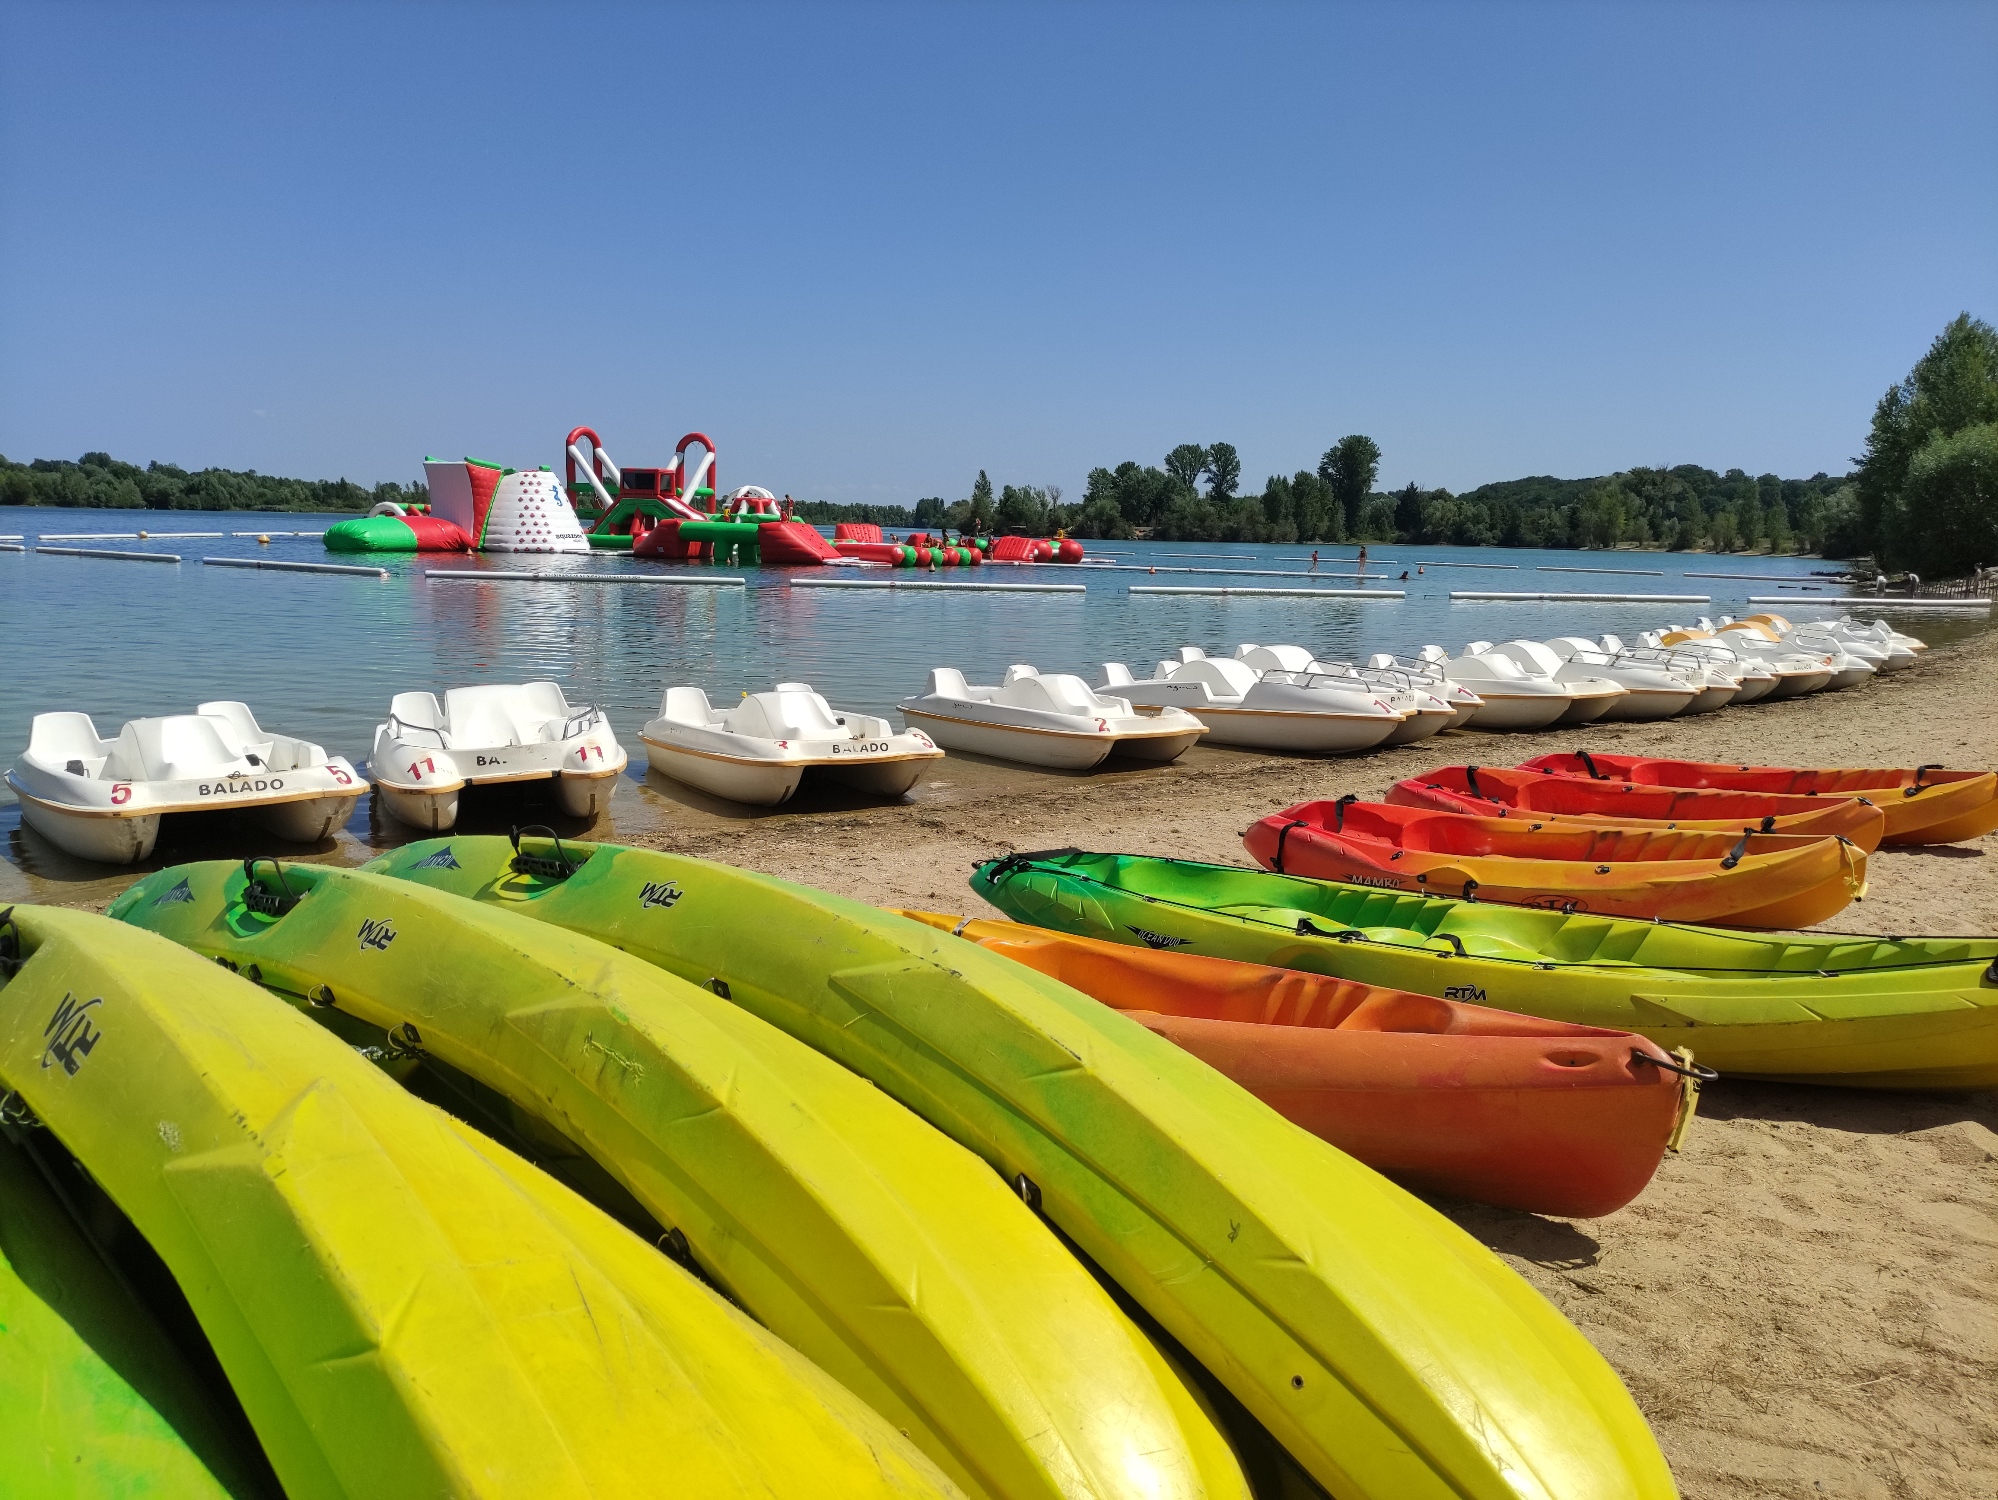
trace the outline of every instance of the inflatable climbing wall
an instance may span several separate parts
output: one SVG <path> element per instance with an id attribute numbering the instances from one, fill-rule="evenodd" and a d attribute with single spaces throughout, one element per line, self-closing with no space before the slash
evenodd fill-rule
<path id="1" fill-rule="evenodd" d="M 472 549 L 491 552 L 589 553 L 589 543 L 556 475 L 547 469 L 513 471 L 475 461 L 447 462 L 426 459 L 425 468 L 433 515 L 457 525 L 472 541 Z"/>

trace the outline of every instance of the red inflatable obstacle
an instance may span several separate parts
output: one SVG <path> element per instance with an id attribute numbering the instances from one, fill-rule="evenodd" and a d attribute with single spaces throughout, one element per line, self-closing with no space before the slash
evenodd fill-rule
<path id="1" fill-rule="evenodd" d="M 972 566 L 985 561 L 977 546 L 960 543 L 948 544 L 926 532 L 911 532 L 906 541 L 900 542 L 885 537 L 880 526 L 869 523 L 836 523 L 833 546 L 845 557 L 903 567 L 939 567 Z"/>
<path id="2" fill-rule="evenodd" d="M 809 523 L 796 520 L 763 521 L 759 526 L 760 559 L 765 564 L 788 565 L 815 565 L 844 560 L 844 555 Z"/>

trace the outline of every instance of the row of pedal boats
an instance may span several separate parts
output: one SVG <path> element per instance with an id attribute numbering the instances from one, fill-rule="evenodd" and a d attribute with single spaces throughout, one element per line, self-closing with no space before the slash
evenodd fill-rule
<path id="1" fill-rule="evenodd" d="M 946 748 L 1062 771 L 1086 770 L 1108 759 L 1170 762 L 1197 742 L 1330 755 L 1414 742 L 1455 727 L 1521 730 L 1616 719 L 1653 719 L 1841 686 L 1912 660 L 1922 644 L 1877 622 L 1798 627 L 1765 615 L 1704 630 L 1655 633 L 1658 643 L 1626 648 L 1616 636 L 1473 644 L 1455 658 L 1433 645 L 1409 660 L 1380 654 L 1364 665 L 1320 661 L 1303 646 L 1242 644 L 1226 659 L 1189 645 L 1141 681 L 1123 663 L 1106 663 L 1100 690 L 1079 677 L 1015 664 L 995 686 L 972 686 L 957 668 L 935 668 L 926 690 L 899 703 L 906 729 L 880 716 L 836 708 L 806 683 L 782 683 L 718 709 L 698 685 L 670 686 L 641 734 L 652 769 L 713 795 L 754 805 L 781 805 L 811 773 L 876 797 L 900 797 Z M 194 713 L 133 720 L 105 739 L 87 714 L 69 711 L 35 715 L 27 748 L 7 775 L 27 823 L 66 851 L 95 861 L 130 864 L 151 854 L 163 815 L 221 808 L 247 809 L 277 838 L 313 843 L 342 825 L 371 781 L 385 811 L 403 823 L 435 834 L 454 828 L 465 787 L 546 781 L 565 815 L 593 819 L 605 806 L 629 759 L 602 709 L 569 703 L 557 683 L 537 681 L 396 694 L 375 734 L 367 775 L 314 742 L 264 729 L 244 702 L 202 702 Z"/>
<path id="2" fill-rule="evenodd" d="M 1370 889 L 1273 872 L 1066 849 L 984 862 L 972 887 L 1011 921 L 882 910 L 723 864 L 531 834 L 418 841 L 358 871 L 264 860 L 180 865 L 142 878 L 105 915 L 21 906 L 0 917 L 0 1300 L 12 1349 L 5 1472 L 111 1494 L 132 1473 L 175 1478 L 174 1494 L 382 1495 L 655 1494 L 661 1473 L 687 1494 L 1179 1497 L 1297 1494 L 1305 1477 L 1333 1496 L 1650 1497 L 1676 1493 L 1654 1438 L 1602 1357 L 1512 1270 L 1396 1183 L 1545 1213 L 1604 1214 L 1635 1197 L 1686 1130 L 1710 1070 L 1864 1087 L 1985 1088 L 1998 1084 L 1998 939 L 1779 938 Z"/>

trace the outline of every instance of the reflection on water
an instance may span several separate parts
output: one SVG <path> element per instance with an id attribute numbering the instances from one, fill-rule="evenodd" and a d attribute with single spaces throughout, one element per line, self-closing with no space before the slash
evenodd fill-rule
<path id="1" fill-rule="evenodd" d="M 179 567 L 0 552 L 0 603 L 11 648 L 8 687 L 0 697 L 0 758 L 11 764 L 37 711 L 83 709 L 109 734 L 127 718 L 188 710 L 207 698 L 243 699 L 266 725 L 363 762 L 392 693 L 486 681 L 557 680 L 571 700 L 602 705 L 639 766 L 613 803 L 612 826 L 630 831 L 662 819 L 735 815 L 645 773 L 637 734 L 668 684 L 698 683 L 717 705 L 778 680 L 808 681 L 839 705 L 880 713 L 924 686 L 930 666 L 956 664 L 975 682 L 994 682 L 1013 661 L 1098 678 L 1103 661 L 1126 661 L 1139 675 L 1186 643 L 1222 653 L 1245 641 L 1302 643 L 1329 660 L 1485 639 L 1635 632 L 1702 613 L 1748 613 L 1747 595 L 1827 590 L 1809 560 L 1395 547 L 1368 567 L 1368 581 L 1408 591 L 1403 601 L 1129 595 L 1131 583 L 1282 586 L 1284 578 L 984 567 L 964 580 L 1086 582 L 1088 593 L 1036 595 L 789 589 L 789 569 L 745 569 L 745 589 L 424 581 L 426 567 L 519 568 L 522 558 L 385 558 L 390 580 L 202 567 L 202 555 L 325 561 L 316 538 L 110 542 L 119 549 L 179 552 Z M 131 878 L 70 861 L 24 829 L 9 795 L 0 807 L 0 899 L 86 900 Z M 1108 546 L 1119 564 L 1307 572 L 1308 547 L 1118 543 Z M 248 529 L 257 518 L 21 509 L 0 510 L 0 532 L 132 531 L 149 522 L 171 530 Z M 1448 592 L 1462 588 L 1712 594 L 1712 605 L 1451 603 Z M 270 852 L 254 832 L 190 820 L 163 831 L 159 862 Z M 372 821 L 368 799 L 322 857 L 356 863 L 408 834 L 391 820 Z M 541 570 L 703 572 L 600 555 L 532 560 Z M 1984 626 L 1984 622 L 1927 618 L 1908 628 L 1938 644 Z M 467 807 L 467 828 L 503 832 L 518 814 Z M 1663 577 L 1534 571 L 1581 564 L 1663 570 Z M 1686 579 L 1687 570 L 1777 574 L 1794 581 Z M 1352 572 L 1352 548 L 1322 547 L 1324 571 Z M 339 517 L 284 517 L 285 529 L 316 529 Z M 517 810 L 524 820 L 554 824 L 553 805 Z"/>

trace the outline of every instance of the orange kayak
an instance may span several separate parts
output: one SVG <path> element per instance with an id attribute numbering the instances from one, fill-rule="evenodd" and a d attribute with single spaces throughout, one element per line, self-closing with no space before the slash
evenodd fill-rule
<path id="1" fill-rule="evenodd" d="M 1731 765 L 1582 752 L 1547 754 L 1523 763 L 1520 769 L 1650 785 L 1811 796 L 1867 796 L 1886 814 L 1885 844 L 1956 843 L 1998 830 L 1998 772 L 1951 770 L 1930 764 L 1911 769 L 1832 769 Z"/>
<path id="2" fill-rule="evenodd" d="M 1824 798 L 1732 791 L 1667 788 L 1499 767 L 1447 766 L 1394 784 L 1385 800 L 1398 805 L 1499 817 L 1531 814 L 1535 819 L 1600 826 L 1628 826 L 1653 823 L 1675 828 L 1736 834 L 1752 826 L 1757 832 L 1844 836 L 1866 853 L 1876 850 L 1886 830 L 1886 816 L 1866 797 Z"/>
<path id="3" fill-rule="evenodd" d="M 1638 826 L 1618 828 L 1544 824 L 1346 799 L 1305 803 L 1262 819 L 1244 834 L 1244 844 L 1261 865 L 1281 873 L 1415 893 L 1478 899 L 1568 912 L 1771 928 L 1808 927 L 1827 919 L 1864 893 L 1866 854 L 1844 839 L 1743 831 L 1733 834 Z"/>
<path id="4" fill-rule="evenodd" d="M 1639 1194 L 1688 1122 L 1697 1096 L 1689 1058 L 1627 1033 L 1550 1021 L 1287 969 L 1128 946 L 1011 923 L 905 911 L 909 917 L 953 931 L 1119 1010 L 1206 1062 L 1295 1123 L 1406 1186 L 1536 1212 L 1583 1218 L 1613 1212 Z"/>

